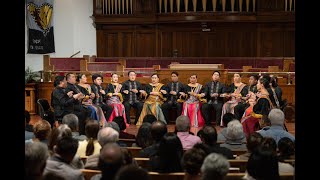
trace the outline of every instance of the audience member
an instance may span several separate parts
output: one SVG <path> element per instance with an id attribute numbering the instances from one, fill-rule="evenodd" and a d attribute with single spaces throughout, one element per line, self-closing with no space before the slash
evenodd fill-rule
<path id="1" fill-rule="evenodd" d="M 171 132 L 168 133 L 166 133 L 160 141 L 159 146 L 158 152 L 153 156 L 150 157 L 150 161 L 149 162 L 151 166 L 151 170 L 154 171 L 161 173 L 182 172 L 181 161 L 183 153 L 183 148 L 180 140 L 176 134 Z"/>
<path id="2" fill-rule="evenodd" d="M 81 157 L 88 156 L 95 154 L 99 154 L 101 147 L 99 143 L 98 142 L 97 137 L 100 127 L 99 122 L 95 120 L 88 120 L 85 127 L 85 132 L 87 139 L 79 142 L 79 146 L 76 154 Z"/>
<path id="3" fill-rule="evenodd" d="M 189 133 L 190 129 L 190 120 L 188 116 L 180 115 L 176 120 L 176 125 L 177 135 L 179 138 L 182 144 L 183 148 L 183 150 L 187 150 L 192 148 L 196 143 L 200 143 L 202 142 L 200 138 L 198 136 L 192 135 Z"/>
<path id="4" fill-rule="evenodd" d="M 282 161 L 288 159 L 295 159 L 295 145 L 293 141 L 289 138 L 288 137 L 284 137 L 280 139 L 278 143 L 278 149 L 279 153 L 278 155 L 279 161 Z"/>
<path id="5" fill-rule="evenodd" d="M 262 147 L 271 151 L 275 154 L 276 157 L 277 155 L 277 146 L 276 142 L 273 138 L 267 137 L 265 138 L 264 139 L 261 144 Z M 279 161 L 278 163 L 279 168 L 279 172 L 280 174 L 285 173 L 294 173 L 294 168 L 291 164 L 287 163 L 286 163 Z"/>
<path id="6" fill-rule="evenodd" d="M 226 158 L 220 154 L 215 153 L 211 153 L 205 158 L 203 163 L 201 167 L 201 179 L 204 180 L 223 180 L 229 171 L 230 164 Z"/>
<path id="7" fill-rule="evenodd" d="M 235 119 L 235 118 L 234 114 L 230 113 L 225 113 L 222 118 L 223 126 L 218 134 L 217 141 L 219 142 L 223 142 L 227 139 L 225 137 L 226 135 L 226 130 L 227 124 L 231 121 Z"/>
<path id="8" fill-rule="evenodd" d="M 101 147 L 108 143 L 116 143 L 119 139 L 119 134 L 117 131 L 110 127 L 106 127 L 101 129 L 100 129 L 98 133 L 98 141 Z M 98 169 L 98 164 L 99 154 L 94 154 L 89 156 L 88 156 L 87 160 L 85 164 L 85 168 L 88 169 Z"/>
<path id="9" fill-rule="evenodd" d="M 278 142 L 281 138 L 286 137 L 290 138 L 293 141 L 295 141 L 295 137 L 291 134 L 285 130 L 284 125 L 284 121 L 285 117 L 283 111 L 282 111 L 279 109 L 272 109 L 269 114 L 268 117 L 269 121 L 270 119 L 271 124 L 270 128 L 265 129 L 258 132 L 264 137 L 269 137 L 273 138 L 276 142 L 278 145 Z"/>
<path id="10" fill-rule="evenodd" d="M 88 138 L 84 135 L 80 135 L 79 132 L 79 124 L 78 126 L 79 121 L 78 117 L 74 114 L 70 113 L 72 114 L 68 114 L 64 116 L 63 117 L 62 122 L 63 124 L 67 124 L 70 129 L 71 129 L 73 138 L 77 139 L 78 141 L 82 141 Z M 85 126 L 85 123 L 84 124 Z"/>
<path id="11" fill-rule="evenodd" d="M 279 167 L 277 158 L 275 153 L 273 152 L 268 148 L 261 146 L 262 147 L 258 147 L 255 151 L 253 151 L 249 158 L 247 165 L 247 170 L 246 174 L 243 178 L 243 179 L 250 180 L 278 180 L 280 179 L 279 172 Z"/>
<path id="12" fill-rule="evenodd" d="M 162 138 L 167 132 L 167 128 L 166 124 L 165 124 L 161 121 L 157 121 L 153 123 L 152 122 L 151 129 L 151 136 L 153 140 L 153 144 L 152 145 L 147 147 L 143 149 L 139 152 L 139 157 L 143 157 L 148 158 L 155 155 L 157 152 L 159 148 L 160 141 Z"/>
<path id="13" fill-rule="evenodd" d="M 84 180 L 84 177 L 80 170 L 78 169 L 73 168 L 70 164 L 74 157 L 76 153 L 78 146 L 78 142 L 76 139 L 66 136 L 68 137 L 64 137 L 59 140 L 54 148 L 54 154 L 47 160 L 47 164 L 44 172 L 44 176 L 48 173 L 52 173 L 65 179 L 72 180 Z"/>
<path id="14" fill-rule="evenodd" d="M 207 155 L 207 153 L 203 150 L 199 148 L 192 148 L 188 150 L 183 154 L 181 165 L 182 163 L 182 167 L 186 174 L 184 180 L 199 180 L 200 178 L 200 170 L 204 160 Z"/>
<path id="15" fill-rule="evenodd" d="M 49 156 L 48 148 L 45 144 L 38 142 L 33 142 L 35 143 L 31 143 L 25 144 L 25 165 L 24 163 L 25 170 L 24 179 L 27 180 L 41 180 L 43 172 L 46 166 L 46 162 Z"/>
<path id="16" fill-rule="evenodd" d="M 137 134 L 135 143 L 133 143 L 132 147 L 141 147 L 143 149 L 147 147 L 152 145 L 153 143 L 153 139 L 151 135 L 151 124 L 149 123 L 141 123 L 143 124 L 139 127 L 138 132 Z"/>
<path id="17" fill-rule="evenodd" d="M 54 154 L 54 146 L 56 146 L 58 142 L 61 138 L 66 137 L 72 137 L 72 132 L 70 128 L 65 124 L 61 124 L 58 128 L 54 128 L 51 132 L 48 139 L 48 144 L 49 152 L 51 156 Z M 77 169 L 81 169 L 85 167 L 84 166 L 83 162 L 80 157 L 81 156 L 75 155 L 73 159 L 70 164 L 73 168 Z M 52 177 L 51 175 L 50 177 Z"/>
<path id="18" fill-rule="evenodd" d="M 128 165 L 121 168 L 120 168 L 115 177 L 114 180 L 126 180 L 130 179 L 139 180 L 151 180 L 151 178 L 147 171 L 146 170 L 135 165 Z"/>
<path id="19" fill-rule="evenodd" d="M 92 177 L 91 180 L 109 180 L 107 179 L 113 180 L 116 174 L 121 167 L 124 166 L 124 158 L 121 150 L 119 145 L 115 143 L 106 143 L 102 148 L 99 156 L 98 167 L 102 174 L 98 174 Z"/>
<path id="20" fill-rule="evenodd" d="M 201 136 L 201 139 L 203 143 L 209 146 L 210 150 L 210 152 L 213 152 L 218 153 L 223 155 L 228 159 L 234 159 L 233 154 L 231 150 L 225 147 L 220 147 L 219 143 L 218 145 L 217 142 L 217 131 L 214 127 L 210 126 L 206 126 L 203 128 L 203 132 Z"/>
<path id="21" fill-rule="evenodd" d="M 228 123 L 227 127 L 226 136 L 226 141 L 222 144 L 220 144 L 220 147 L 225 147 L 233 151 L 238 150 L 248 151 L 245 143 L 244 142 L 246 141 L 246 137 L 243 131 L 243 129 L 242 125 L 239 120 L 232 120 L 232 121 Z"/>
<path id="22" fill-rule="evenodd" d="M 36 122 L 33 127 L 34 129 L 33 134 L 34 132 L 34 137 L 31 139 L 25 141 L 25 143 L 40 142 L 47 144 L 48 142 L 48 138 L 51 131 L 51 126 L 49 122 L 45 120 L 40 120 Z"/>
<path id="23" fill-rule="evenodd" d="M 258 147 L 259 147 L 263 139 L 262 135 L 256 132 L 254 132 L 250 134 L 247 140 L 247 142 L 246 146 L 248 151 L 244 154 L 242 154 L 236 157 L 236 159 L 247 160 L 248 160 L 252 152 Z"/>

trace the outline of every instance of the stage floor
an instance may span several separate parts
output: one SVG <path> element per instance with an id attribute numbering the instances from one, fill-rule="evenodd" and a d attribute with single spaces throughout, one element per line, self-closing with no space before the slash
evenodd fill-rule
<path id="1" fill-rule="evenodd" d="M 286 126 L 289 132 L 295 136 L 295 123 L 293 122 L 286 122 Z M 138 130 L 138 127 L 137 129 L 136 125 L 131 124 L 126 130 L 126 132 L 136 135 Z M 30 124 L 33 124 L 41 118 L 39 115 L 32 115 L 31 118 Z M 167 127 L 169 132 L 174 132 L 175 125 L 170 123 L 169 123 Z M 191 128 L 191 132 L 192 132 L 196 134 L 198 132 L 199 128 Z M 218 125 L 216 128 L 218 132 L 222 129 L 219 126 Z"/>

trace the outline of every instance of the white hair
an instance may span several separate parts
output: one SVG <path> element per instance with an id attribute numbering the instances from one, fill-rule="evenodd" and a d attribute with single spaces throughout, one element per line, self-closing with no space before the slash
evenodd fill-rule
<path id="1" fill-rule="evenodd" d="M 26 143 L 25 146 L 25 176 L 33 176 L 36 174 L 42 173 L 43 170 L 46 165 L 46 162 L 49 156 L 48 146 L 41 142 L 33 142 L 31 143 Z"/>
<path id="2" fill-rule="evenodd" d="M 272 109 L 269 113 L 268 117 L 271 123 L 271 125 L 283 125 L 284 123 L 285 116 L 284 115 L 283 111 L 279 109 Z"/>
<path id="3" fill-rule="evenodd" d="M 229 169 L 230 165 L 228 161 L 223 155 L 215 153 L 211 153 L 205 158 L 203 163 L 201 167 L 201 171 L 202 175 L 201 179 L 203 180 L 222 179 L 226 176 L 229 171 Z"/>
<path id="4" fill-rule="evenodd" d="M 110 127 L 107 127 L 103 128 L 99 130 L 97 138 L 99 143 L 101 146 L 101 147 L 106 144 L 108 143 L 117 142 L 119 139 L 119 133 L 117 131 Z"/>
<path id="5" fill-rule="evenodd" d="M 227 139 L 233 140 L 240 139 L 238 138 L 242 137 L 243 133 L 243 127 L 239 120 L 233 120 L 228 123 L 226 131 L 226 135 Z"/>
<path id="6" fill-rule="evenodd" d="M 188 132 L 190 127 L 190 120 L 188 116 L 180 115 L 182 116 L 179 116 L 176 120 L 176 128 L 178 132 Z"/>
<path id="7" fill-rule="evenodd" d="M 72 114 L 68 114 L 64 116 L 62 120 L 62 124 L 67 124 L 72 131 L 77 131 L 78 129 L 78 124 L 79 120 L 77 116 L 76 115 L 71 113 Z"/>

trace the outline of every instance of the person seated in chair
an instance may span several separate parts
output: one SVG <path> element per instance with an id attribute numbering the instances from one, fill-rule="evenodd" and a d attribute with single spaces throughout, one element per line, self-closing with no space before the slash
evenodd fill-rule
<path id="1" fill-rule="evenodd" d="M 168 94 L 167 101 L 164 102 L 161 107 L 166 120 L 168 122 L 170 121 L 169 116 L 169 110 L 175 107 L 178 116 L 181 115 L 182 111 L 182 102 L 180 101 L 179 100 L 181 96 L 181 95 L 185 93 L 185 85 L 179 81 L 178 76 L 180 75 L 176 72 L 172 72 L 171 74 L 171 78 L 172 82 L 169 82 L 166 87 L 167 89 Z"/>
<path id="2" fill-rule="evenodd" d="M 126 81 L 122 83 L 121 94 L 122 92 L 123 100 L 123 104 L 125 108 L 126 119 L 128 124 L 131 124 L 130 117 L 130 111 L 131 107 L 135 108 L 136 112 L 135 115 L 135 119 L 134 124 L 136 124 L 141 113 L 141 112 L 143 105 L 143 101 L 142 103 L 139 97 L 142 89 L 141 83 L 137 81 L 136 80 L 136 75 L 135 71 L 130 71 L 128 72 L 129 80 Z"/>

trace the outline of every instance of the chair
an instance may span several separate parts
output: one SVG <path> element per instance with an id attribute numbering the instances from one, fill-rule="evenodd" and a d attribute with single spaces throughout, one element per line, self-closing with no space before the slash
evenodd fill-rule
<path id="1" fill-rule="evenodd" d="M 49 104 L 47 99 L 38 99 L 37 101 L 39 113 L 40 117 L 44 120 L 46 120 L 51 124 L 52 128 L 55 121 L 54 113 L 51 108 Z"/>

